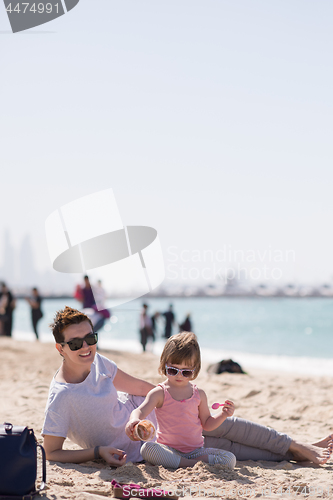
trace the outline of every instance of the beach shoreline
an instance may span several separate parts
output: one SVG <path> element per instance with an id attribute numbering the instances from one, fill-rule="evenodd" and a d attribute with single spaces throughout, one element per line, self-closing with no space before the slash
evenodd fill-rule
<path id="1" fill-rule="evenodd" d="M 314 498 L 331 498 L 333 487 L 331 478 L 333 462 L 321 467 L 303 467 L 294 463 L 258 462 L 238 462 L 234 471 L 227 471 L 220 466 L 212 466 L 200 463 L 193 469 L 185 469 L 173 471 L 158 467 L 128 464 L 120 469 L 112 469 L 103 462 L 90 462 L 78 465 L 47 462 L 48 488 L 42 497 L 54 500 L 79 498 L 96 500 L 110 495 L 110 482 L 114 478 L 118 481 L 142 483 L 149 487 L 171 488 L 176 485 L 186 496 L 232 498 L 264 497 L 269 498 L 293 498 L 302 495 L 309 495 Z M 314 442 L 332 433 L 333 400 L 331 393 L 333 378 L 326 376 L 311 376 L 243 367 L 247 374 L 232 374 L 210 375 L 205 371 L 209 363 L 205 362 L 196 383 L 206 391 L 210 405 L 216 401 L 220 402 L 228 398 L 233 399 L 236 405 L 235 416 L 246 418 L 288 434 L 300 441 Z M 0 391 L 1 397 L 0 420 L 33 428 L 38 441 L 42 442 L 41 431 L 50 381 L 62 362 L 55 348 L 49 343 L 18 341 L 0 336 L 2 359 L 0 374 Z M 128 352 L 100 350 L 100 353 L 115 361 L 120 368 L 135 376 L 143 378 L 155 384 L 162 380 L 157 371 L 159 358 L 150 352 L 137 354 Z M 66 439 L 64 448 L 75 449 L 76 445 Z"/>
<path id="2" fill-rule="evenodd" d="M 191 311 L 192 327 L 198 338 L 203 360 L 213 362 L 231 358 L 243 366 L 250 368 L 260 367 L 265 370 L 276 370 L 288 373 L 296 372 L 303 374 L 333 376 L 333 365 L 332 361 L 333 343 L 332 329 L 333 321 L 333 304 L 325 299 L 299 301 L 290 299 L 278 299 L 271 301 L 256 299 L 246 301 L 233 299 L 229 301 L 214 299 L 172 299 L 177 321 L 181 321 Z M 99 332 L 99 344 L 102 349 L 115 349 L 139 353 L 143 350 L 139 340 L 139 317 L 143 300 L 136 299 L 123 307 L 112 310 L 112 317 Z M 35 335 L 32 330 L 30 307 L 26 301 L 18 300 L 15 311 L 13 337 L 19 340 L 28 340 L 35 341 Z M 54 313 L 65 306 L 67 302 L 60 300 L 49 300 L 42 304 L 44 315 L 39 324 L 39 335 L 42 342 L 54 342 L 49 324 L 53 321 Z M 164 320 L 162 315 L 157 322 L 156 341 L 153 346 L 155 354 L 160 355 L 164 345 Z M 169 303 L 162 299 L 152 298 L 149 302 L 150 314 L 166 311 Z M 79 307 L 78 302 L 74 299 L 67 301 L 68 306 Z M 173 333 L 178 333 L 178 328 L 175 324 Z"/>

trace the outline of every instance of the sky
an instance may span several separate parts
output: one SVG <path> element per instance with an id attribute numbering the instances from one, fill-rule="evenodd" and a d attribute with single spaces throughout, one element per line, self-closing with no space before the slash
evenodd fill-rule
<path id="1" fill-rule="evenodd" d="M 0 7 L 1 78 L 0 89 L 1 185 L 0 206 L 0 269 L 3 264 L 4 233 L 7 228 L 17 255 L 26 234 L 30 236 L 36 271 L 54 273 L 47 249 L 44 224 L 49 214 L 64 204 L 83 196 L 108 188 L 113 189 L 124 224 L 152 226 L 157 229 L 163 250 L 167 282 L 196 284 L 214 282 L 237 270 L 257 282 L 277 283 L 284 282 L 308 283 L 333 282 L 331 222 L 333 213 L 332 188 L 332 145 L 333 71 L 331 61 L 333 35 L 331 27 L 333 4 L 327 0 L 315 3 L 307 0 L 240 0 L 236 2 L 221 0 L 81 0 L 74 9 L 54 21 L 24 32 L 12 34 L 4 7 Z"/>

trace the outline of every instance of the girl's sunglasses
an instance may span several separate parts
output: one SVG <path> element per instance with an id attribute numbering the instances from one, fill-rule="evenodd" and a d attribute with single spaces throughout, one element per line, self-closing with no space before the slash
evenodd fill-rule
<path id="1" fill-rule="evenodd" d="M 72 352 L 80 349 L 83 347 L 84 340 L 87 344 L 87 345 L 91 346 L 96 344 L 98 340 L 98 334 L 95 332 L 94 332 L 87 334 L 85 337 L 81 338 L 75 338 L 67 342 L 63 342 L 62 345 L 63 345 L 67 344 Z"/>
<path id="2" fill-rule="evenodd" d="M 175 376 L 179 373 L 181 373 L 182 376 L 186 378 L 188 378 L 192 377 L 195 370 L 196 369 L 179 369 L 165 365 L 166 373 L 167 375 L 171 376 Z"/>

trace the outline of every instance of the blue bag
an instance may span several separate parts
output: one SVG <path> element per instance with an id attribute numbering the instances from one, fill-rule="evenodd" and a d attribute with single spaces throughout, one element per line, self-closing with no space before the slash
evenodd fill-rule
<path id="1" fill-rule="evenodd" d="M 22 426 L 14 426 L 9 423 L 4 423 L 0 428 L 0 499 L 3 500 L 7 499 L 16 500 L 22 499 L 27 500 L 31 499 L 45 487 L 46 477 L 46 463 L 45 452 L 42 446 L 37 443 L 33 430 Z M 37 474 L 37 446 L 42 450 L 42 482 L 40 487 L 37 491 L 35 486 Z"/>

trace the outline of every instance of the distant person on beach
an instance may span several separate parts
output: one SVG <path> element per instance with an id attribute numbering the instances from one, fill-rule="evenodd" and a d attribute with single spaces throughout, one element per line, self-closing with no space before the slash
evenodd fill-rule
<path id="1" fill-rule="evenodd" d="M 172 332 L 172 327 L 175 321 L 175 316 L 173 310 L 173 305 L 171 304 L 170 303 L 168 311 L 164 312 L 163 315 L 165 318 L 165 330 L 164 337 L 167 339 L 171 336 Z"/>
<path id="2" fill-rule="evenodd" d="M 94 329 L 97 333 L 104 325 L 106 320 L 111 317 L 111 313 L 109 309 L 107 309 L 105 304 L 106 298 L 106 293 L 102 285 L 101 280 L 98 280 L 96 285 L 92 286 L 95 303 L 92 308 L 96 312 L 92 318 L 92 320 L 94 325 Z"/>
<path id="3" fill-rule="evenodd" d="M 140 314 L 140 342 L 144 351 L 146 351 L 146 346 L 149 340 L 153 341 L 154 339 L 152 325 L 152 320 L 150 316 L 148 314 L 148 305 L 144 303 L 142 307 L 142 310 Z"/>
<path id="4" fill-rule="evenodd" d="M 84 277 L 84 286 L 77 285 L 74 295 L 75 298 L 82 303 L 82 307 L 84 311 L 90 318 L 94 326 L 94 330 L 97 332 L 104 326 L 106 319 L 110 318 L 111 314 L 109 310 L 105 307 L 106 293 L 102 285 L 101 279 L 97 281 L 97 286 L 91 287 L 89 278 L 86 274 Z"/>
<path id="5" fill-rule="evenodd" d="M 0 324 L 1 322 L 0 331 L 1 335 L 12 337 L 13 312 L 16 306 L 16 302 L 12 294 L 4 282 L 3 281 L 1 285 L 0 300 Z"/>
<path id="6" fill-rule="evenodd" d="M 96 352 L 97 335 L 88 316 L 73 308 L 68 307 L 56 313 L 51 327 L 62 362 L 51 383 L 42 432 L 47 459 L 57 462 L 68 463 L 81 463 L 100 458 L 113 466 L 121 466 L 127 461 L 138 462 L 142 460 L 140 453 L 141 442 L 129 440 L 125 432 L 125 426 L 133 409 L 138 408 L 154 385 L 132 376 L 117 368 L 115 363 Z M 309 461 L 315 464 L 325 464 L 330 457 L 332 444 L 332 435 L 314 444 L 300 443 L 295 441 L 289 436 L 253 422 L 235 417 L 228 417 L 215 431 L 204 431 L 205 447 L 227 450 L 234 454 L 238 460 L 257 460 L 280 461 L 286 460 Z M 63 449 L 63 444 L 67 436 L 82 448 L 74 450 Z M 156 425 L 155 413 L 147 417 Z M 123 393 L 129 393 L 125 398 Z"/>
<path id="7" fill-rule="evenodd" d="M 8 302 L 7 295 L 2 295 L 0 292 L 0 334 L 1 336 L 5 335 L 4 331 L 4 327 L 6 319 L 6 313 L 5 315 L 7 303 Z"/>
<path id="8" fill-rule="evenodd" d="M 82 289 L 82 293 L 83 297 L 82 301 L 82 305 L 83 309 L 93 307 L 95 304 L 95 299 L 94 297 L 92 288 L 90 283 L 89 278 L 86 274 L 84 277 L 84 285 Z"/>
<path id="9" fill-rule="evenodd" d="M 204 443 L 203 430 L 212 431 L 221 425 L 227 418 L 232 416 L 234 412 L 234 405 L 232 401 L 226 400 L 222 408 L 216 415 L 212 416 L 209 409 L 205 392 L 191 382 L 199 375 L 201 364 L 200 349 L 195 335 L 191 332 L 184 332 L 173 336 L 167 340 L 160 358 L 159 373 L 165 375 L 167 379 L 149 392 L 144 402 L 132 412 L 125 429 L 126 433 L 131 440 L 138 440 L 133 436 L 134 427 L 144 419 L 154 410 L 158 425 L 156 442 L 145 442 L 141 448 L 140 453 L 145 460 L 154 465 L 160 465 L 173 468 L 194 466 L 199 460 L 207 463 L 224 465 L 230 469 L 234 469 L 236 462 L 236 457 L 230 452 L 217 448 L 205 448 Z"/>
<path id="10" fill-rule="evenodd" d="M 183 323 L 181 324 L 179 324 L 179 332 L 184 332 L 182 331 L 188 332 L 192 332 L 192 324 L 190 318 L 190 313 L 188 313 Z"/>
<path id="11" fill-rule="evenodd" d="M 43 316 L 43 314 L 41 308 L 41 302 L 42 300 L 40 296 L 36 287 L 35 286 L 32 290 L 32 296 L 27 298 L 26 300 L 27 300 L 31 307 L 31 314 L 33 329 L 36 336 L 36 339 L 39 340 L 38 332 L 37 329 L 37 325 L 39 321 Z"/>

